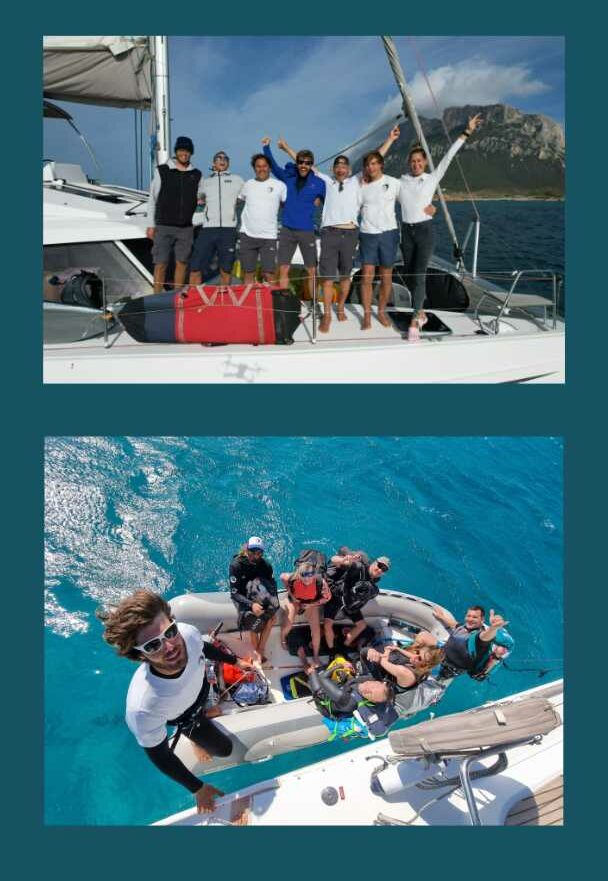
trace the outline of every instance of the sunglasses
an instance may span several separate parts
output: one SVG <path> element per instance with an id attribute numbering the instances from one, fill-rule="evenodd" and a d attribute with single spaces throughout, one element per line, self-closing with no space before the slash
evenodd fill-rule
<path id="1" fill-rule="evenodd" d="M 263 554 L 263 550 L 259 549 L 249 548 L 248 553 L 257 555 L 261 555 Z"/>
<path id="2" fill-rule="evenodd" d="M 309 578 L 314 577 L 315 573 L 314 571 L 309 571 L 311 572 L 303 572 L 301 577 L 304 578 Z"/>
<path id="3" fill-rule="evenodd" d="M 314 163 L 310 160 L 297 160 L 297 164 L 299 165 L 312 166 L 313 164 Z"/>
<path id="4" fill-rule="evenodd" d="M 388 567 L 385 566 L 385 564 L 378 562 L 376 562 L 376 566 L 384 573 L 386 573 L 388 571 Z"/>
<path id="5" fill-rule="evenodd" d="M 159 651 L 166 640 L 170 640 L 174 638 L 178 635 L 178 625 L 174 620 L 160 635 L 149 640 L 143 644 L 134 646 L 134 649 L 146 654 L 153 654 Z"/>

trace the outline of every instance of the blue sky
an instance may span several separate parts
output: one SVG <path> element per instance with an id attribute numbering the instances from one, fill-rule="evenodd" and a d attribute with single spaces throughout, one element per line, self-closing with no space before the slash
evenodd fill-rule
<path id="1" fill-rule="evenodd" d="M 230 155 L 234 172 L 250 177 L 249 157 L 259 149 L 261 137 L 283 135 L 295 148 L 310 147 L 318 159 L 329 156 L 384 123 L 376 138 L 379 142 L 402 105 L 379 37 L 312 37 L 208 37 L 188 36 L 169 39 L 171 90 L 172 139 L 184 133 L 195 142 L 194 164 L 206 172 L 214 152 L 221 148 Z M 421 115 L 438 115 L 420 67 L 429 78 L 440 108 L 463 104 L 508 103 L 526 112 L 545 114 L 564 124 L 565 109 L 565 46 L 563 37 L 458 36 L 454 37 L 419 37 L 395 37 L 403 68 Z M 133 111 L 63 104 L 93 147 L 101 167 L 101 179 L 128 185 L 135 185 L 134 130 Z M 48 119 L 44 123 L 44 157 L 80 163 L 91 176 L 98 173 L 76 135 L 65 123 Z"/>

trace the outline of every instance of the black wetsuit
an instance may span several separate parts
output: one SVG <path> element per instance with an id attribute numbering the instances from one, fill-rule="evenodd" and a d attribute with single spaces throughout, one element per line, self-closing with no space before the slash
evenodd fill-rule
<path id="1" fill-rule="evenodd" d="M 327 697 L 331 702 L 333 718 L 343 718 L 351 716 L 363 699 L 358 692 L 358 687 L 362 682 L 369 681 L 374 677 L 366 675 L 351 678 L 343 685 L 339 685 L 331 680 L 326 671 L 319 673 L 315 670 L 309 674 L 308 682 L 314 697 Z"/>
<path id="2" fill-rule="evenodd" d="M 229 575 L 230 594 L 233 602 L 239 612 L 250 611 L 254 600 L 249 597 L 247 589 L 248 583 L 256 578 L 261 578 L 271 582 L 276 587 L 276 583 L 273 577 L 273 567 L 262 557 L 252 561 L 247 557 L 239 553 L 235 554 L 230 564 Z"/>
<path id="3" fill-rule="evenodd" d="M 363 617 L 361 609 L 364 604 L 358 605 L 357 598 L 362 592 L 370 595 L 368 599 L 377 592 L 376 584 L 379 579 L 371 577 L 368 563 L 361 561 L 354 561 L 347 565 L 329 565 L 326 574 L 326 578 L 333 596 L 324 607 L 324 615 L 326 619 L 334 620 L 339 611 L 343 606 L 346 615 L 354 622 L 362 621 Z"/>
<path id="4" fill-rule="evenodd" d="M 226 757 L 232 753 L 232 741 L 204 715 L 204 708 L 210 689 L 209 683 L 205 675 L 201 689 L 194 703 L 176 719 L 166 721 L 168 725 L 176 725 L 179 731 L 199 745 L 213 756 Z M 150 748 L 144 747 L 145 752 L 159 770 L 186 788 L 192 793 L 196 793 L 202 786 L 202 781 L 191 772 L 187 768 L 175 754 L 169 744 L 170 739 L 166 738 L 161 744 Z M 233 664 L 237 662 L 237 657 L 218 648 L 209 643 L 204 643 L 204 656 L 210 660 L 223 661 Z M 162 678 L 178 678 L 182 673 L 167 677 L 151 668 L 154 674 Z"/>

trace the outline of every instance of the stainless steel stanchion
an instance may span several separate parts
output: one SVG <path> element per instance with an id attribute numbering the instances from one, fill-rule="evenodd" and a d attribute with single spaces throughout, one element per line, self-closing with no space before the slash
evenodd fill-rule
<path id="1" fill-rule="evenodd" d="M 313 294 L 312 305 L 313 303 L 312 312 L 312 343 L 316 345 L 317 339 L 317 285 L 316 283 L 317 279 L 317 275 L 316 270 L 313 279 Z"/>

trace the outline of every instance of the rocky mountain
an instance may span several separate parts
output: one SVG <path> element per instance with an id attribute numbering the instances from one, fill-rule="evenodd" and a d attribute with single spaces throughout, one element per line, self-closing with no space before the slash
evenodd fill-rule
<path id="1" fill-rule="evenodd" d="M 559 198 L 564 197 L 565 147 L 563 130 L 557 122 L 541 114 L 526 114 L 509 105 L 498 104 L 485 106 L 467 106 L 447 108 L 443 114 L 443 121 L 449 133 L 450 142 L 456 138 L 466 125 L 468 118 L 477 113 L 482 113 L 483 123 L 458 154 L 468 184 L 474 195 L 481 197 L 501 196 L 512 197 Z M 403 123 L 401 127 L 401 137 L 387 157 L 385 167 L 386 174 L 398 176 L 405 172 L 407 161 L 407 154 L 417 139 L 410 123 Z M 447 148 L 447 140 L 441 120 L 421 117 L 421 123 L 435 163 L 439 161 Z M 457 163 L 453 162 L 442 183 L 447 198 L 457 198 L 467 193 Z"/>

